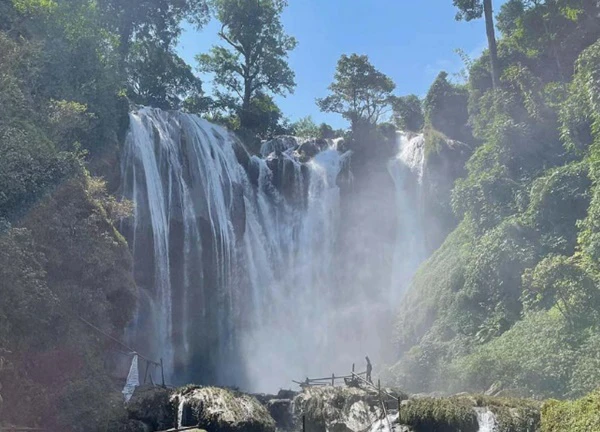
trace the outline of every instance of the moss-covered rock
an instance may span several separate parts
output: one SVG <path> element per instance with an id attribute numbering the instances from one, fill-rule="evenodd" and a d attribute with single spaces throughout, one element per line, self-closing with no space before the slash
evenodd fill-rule
<path id="1" fill-rule="evenodd" d="M 450 398 L 446 399 L 428 398 L 421 398 L 408 401 L 403 404 L 399 412 L 399 423 L 410 426 L 417 432 L 427 432 L 431 431 L 442 432 L 477 432 L 479 428 L 477 417 L 472 401 L 465 398 Z"/>
<path id="2" fill-rule="evenodd" d="M 534 432 L 540 430 L 540 413 L 541 403 L 535 400 L 503 397 L 492 397 L 481 395 L 475 395 L 470 397 L 475 401 L 477 407 L 488 409 L 494 414 L 497 425 L 497 432 Z"/>
<path id="3" fill-rule="evenodd" d="M 413 428 L 417 432 L 441 431 L 446 432 L 475 432 L 479 431 L 486 414 L 493 416 L 494 432 L 534 432 L 539 430 L 540 424 L 540 403 L 536 401 L 513 398 L 495 398 L 486 396 L 466 394 L 447 398 L 419 398 L 404 402 L 400 408 L 399 423 Z"/>
<path id="4" fill-rule="evenodd" d="M 328 387 L 308 387 L 294 399 L 294 404 L 297 421 L 301 424 L 303 415 L 305 420 L 306 432 L 323 432 L 327 430 L 333 430 L 359 432 L 365 430 L 381 417 L 381 410 L 377 396 L 362 389 L 358 388 Z"/>
<path id="5" fill-rule="evenodd" d="M 177 426 L 198 426 L 210 432 L 275 432 L 275 422 L 265 407 L 257 399 L 252 396 L 228 389 L 212 387 L 196 387 L 190 386 L 176 392 L 171 399 L 172 405 L 176 407 L 177 417 Z"/>
<path id="6" fill-rule="evenodd" d="M 149 386 L 147 387 L 137 387 L 127 406 L 128 413 L 130 419 L 140 421 L 150 426 L 152 430 L 165 430 L 175 426 L 175 412 L 171 403 L 171 399 L 172 391 L 161 387 Z"/>

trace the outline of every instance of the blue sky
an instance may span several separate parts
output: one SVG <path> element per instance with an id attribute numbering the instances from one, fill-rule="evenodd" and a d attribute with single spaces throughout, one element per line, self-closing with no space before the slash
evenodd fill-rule
<path id="1" fill-rule="evenodd" d="M 326 121 L 335 127 L 345 127 L 346 123 L 339 115 L 320 113 L 315 103 L 315 98 L 327 96 L 327 87 L 331 83 L 337 61 L 342 54 L 367 54 L 375 67 L 392 78 L 397 86 L 395 93 L 399 95 L 414 94 L 424 96 L 433 80 L 442 69 L 455 74 L 463 68 L 462 62 L 454 50 L 461 49 L 470 56 L 477 56 L 486 46 L 484 20 L 469 22 L 455 22 L 454 17 L 456 12 L 451 0 L 289 0 L 289 6 L 285 11 L 282 18 L 286 31 L 298 39 L 299 45 L 290 55 L 289 62 L 296 75 L 297 86 L 294 93 L 285 97 L 277 97 L 276 101 L 286 116 L 293 121 L 310 114 L 316 122 Z M 209 50 L 212 45 L 220 43 L 217 33 L 219 26 L 217 22 L 212 22 L 199 32 L 187 28 L 180 41 L 179 54 L 196 69 L 195 55 Z M 205 91 L 210 92 L 212 85 L 209 77 L 203 77 Z M 504 1 L 496 1 L 495 14 Z"/>

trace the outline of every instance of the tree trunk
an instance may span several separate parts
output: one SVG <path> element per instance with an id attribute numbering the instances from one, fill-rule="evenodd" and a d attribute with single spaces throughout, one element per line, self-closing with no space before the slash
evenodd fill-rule
<path id="1" fill-rule="evenodd" d="M 252 96 L 251 91 L 252 81 L 246 78 L 245 77 L 244 90 L 244 97 L 243 97 L 241 113 L 240 118 L 240 126 L 245 129 L 249 129 L 252 127 L 250 119 L 250 112 L 251 98 Z"/>
<path id="2" fill-rule="evenodd" d="M 497 53 L 497 46 L 495 34 L 492 0 L 483 0 L 486 30 L 489 48 L 491 66 L 492 84 L 495 90 L 497 88 L 499 81 L 499 69 Z"/>

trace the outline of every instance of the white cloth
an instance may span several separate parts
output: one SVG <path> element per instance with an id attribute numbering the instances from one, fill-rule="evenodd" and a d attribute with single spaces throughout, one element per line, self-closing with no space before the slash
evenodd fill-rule
<path id="1" fill-rule="evenodd" d="M 139 377 L 138 360 L 138 356 L 139 355 L 135 354 L 132 360 L 131 366 L 130 368 L 125 386 L 122 391 L 126 404 L 130 400 L 134 392 L 136 387 L 140 386 Z"/>

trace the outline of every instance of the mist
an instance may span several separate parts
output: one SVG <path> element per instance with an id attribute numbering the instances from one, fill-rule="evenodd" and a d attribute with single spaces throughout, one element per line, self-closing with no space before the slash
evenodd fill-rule
<path id="1" fill-rule="evenodd" d="M 251 392 L 275 392 L 307 377 L 347 375 L 355 363 L 358 371 L 364 368 L 364 357 L 370 356 L 378 372 L 394 358 L 393 328 L 400 299 L 418 265 L 426 256 L 420 196 L 424 159 L 423 137 L 398 133 L 391 157 L 374 160 L 366 171 L 353 169 L 354 151 L 345 148 L 342 140 L 326 140 L 309 144 L 291 137 L 264 143 L 261 156 L 247 156 L 241 143 L 224 130 L 190 115 L 143 109 L 133 114 L 123 165 L 123 192 L 136 206 L 135 217 L 127 231 L 135 258 L 137 282 L 151 298 L 138 308 L 138 319 L 129 333 L 134 343 L 166 361 L 168 378 L 175 382 L 193 381 L 237 386 Z M 307 145 L 315 145 L 312 158 L 305 155 Z"/>

